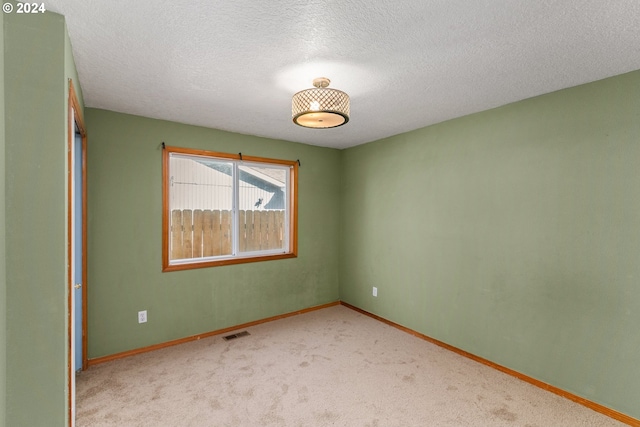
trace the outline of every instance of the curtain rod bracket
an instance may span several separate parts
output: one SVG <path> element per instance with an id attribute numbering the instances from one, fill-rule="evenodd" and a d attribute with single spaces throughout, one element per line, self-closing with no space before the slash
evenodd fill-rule
<path id="1" fill-rule="evenodd" d="M 298 162 L 299 167 L 301 167 L 301 163 L 299 159 L 297 159 L 297 164 Z"/>
<path id="2" fill-rule="evenodd" d="M 163 140 L 162 144 L 162 148 L 163 150 L 166 149 L 165 143 Z"/>
<path id="3" fill-rule="evenodd" d="M 240 161 L 241 160 L 242 161 L 243 160 L 241 151 L 239 154 Z"/>

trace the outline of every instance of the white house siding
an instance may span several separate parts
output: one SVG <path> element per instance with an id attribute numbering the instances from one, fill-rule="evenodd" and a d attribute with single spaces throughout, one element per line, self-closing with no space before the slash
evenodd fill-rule
<path id="1" fill-rule="evenodd" d="M 191 209 L 232 210 L 232 180 L 231 176 L 188 158 L 172 156 L 170 162 L 171 175 L 169 179 L 170 209 Z M 241 180 L 240 183 L 239 210 L 263 210 L 275 194 Z M 220 161 L 219 165 L 224 165 L 225 161 Z M 255 204 L 262 200 L 257 208 Z M 229 167 L 231 170 L 231 163 L 226 163 Z"/>

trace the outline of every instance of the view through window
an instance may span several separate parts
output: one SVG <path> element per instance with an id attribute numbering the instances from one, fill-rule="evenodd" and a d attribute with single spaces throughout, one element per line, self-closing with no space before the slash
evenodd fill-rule
<path id="1" fill-rule="evenodd" d="M 296 255 L 297 220 L 296 197 L 297 162 L 244 156 L 172 147 L 166 147 L 164 151 L 163 172 L 163 271 L 292 257 Z"/>

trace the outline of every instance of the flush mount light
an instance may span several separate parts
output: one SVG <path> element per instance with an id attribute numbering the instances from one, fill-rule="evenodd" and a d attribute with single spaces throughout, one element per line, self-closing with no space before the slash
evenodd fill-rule
<path id="1" fill-rule="evenodd" d="M 328 78 L 322 77 L 313 80 L 313 85 L 315 88 L 303 90 L 294 95 L 292 101 L 292 117 L 295 124 L 305 127 L 312 128 L 331 128 L 340 126 L 345 124 L 349 121 L 350 105 L 350 100 L 348 95 L 342 91 L 328 88 L 330 81 Z"/>

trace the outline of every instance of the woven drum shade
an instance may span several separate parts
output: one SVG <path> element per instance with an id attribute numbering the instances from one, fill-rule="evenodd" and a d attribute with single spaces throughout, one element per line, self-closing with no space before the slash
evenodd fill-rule
<path id="1" fill-rule="evenodd" d="M 314 80 L 314 88 L 301 91 L 295 94 L 292 99 L 292 114 L 293 122 L 303 127 L 316 128 L 331 128 L 340 126 L 345 124 L 349 121 L 350 107 L 350 100 L 348 95 L 342 91 L 328 88 L 329 80 L 325 78 L 319 78 Z"/>

